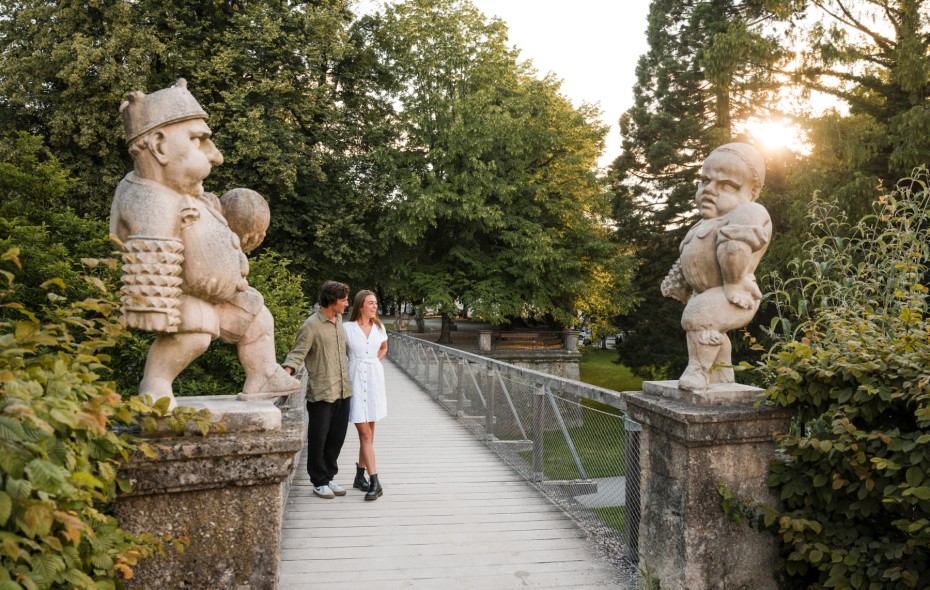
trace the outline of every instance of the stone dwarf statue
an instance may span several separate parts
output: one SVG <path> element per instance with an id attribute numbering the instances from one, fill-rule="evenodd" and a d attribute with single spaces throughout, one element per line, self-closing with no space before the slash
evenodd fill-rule
<path id="1" fill-rule="evenodd" d="M 132 91 L 120 108 L 134 168 L 119 183 L 111 206 L 110 233 L 123 255 L 122 313 L 129 326 L 158 334 L 147 356 L 140 392 L 156 398 L 169 397 L 174 408 L 172 385 L 175 378 L 217 338 L 236 345 L 246 377 L 240 399 L 265 399 L 288 395 L 300 388 L 300 382 L 286 373 L 276 361 L 273 335 L 274 321 L 259 292 L 247 284 L 248 262 L 245 253 L 262 243 L 270 218 L 266 201 L 256 192 L 238 188 L 218 198 L 204 191 L 202 183 L 213 167 L 224 160 L 212 142 L 206 113 L 187 89 L 185 80 L 180 78 L 174 86 L 147 95 Z"/>
<path id="2" fill-rule="evenodd" d="M 681 324 L 687 335 L 689 363 L 677 384 L 680 390 L 700 391 L 719 383 L 734 383 L 734 374 L 731 366 L 731 343 L 725 332 L 746 326 L 758 310 L 761 294 L 753 274 L 768 246 L 772 231 L 770 218 L 765 208 L 756 202 L 764 183 L 765 167 L 763 158 L 750 144 L 730 143 L 715 149 L 704 161 L 695 199 L 701 218 L 689 231 L 680 246 L 680 257 L 661 284 L 662 294 L 685 303 Z"/>

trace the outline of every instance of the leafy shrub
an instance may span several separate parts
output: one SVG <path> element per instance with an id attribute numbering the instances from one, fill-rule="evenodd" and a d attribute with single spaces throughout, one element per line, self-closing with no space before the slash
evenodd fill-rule
<path id="1" fill-rule="evenodd" d="M 774 318 L 771 329 L 786 337 L 770 351 L 763 368 L 772 385 L 768 392 L 775 403 L 798 410 L 797 427 L 780 439 L 783 456 L 772 465 L 768 484 L 780 492 L 782 511 L 765 510 L 762 521 L 777 534 L 783 555 L 777 568 L 791 588 L 929 588 L 930 584 L 930 325 L 927 315 L 928 230 L 930 226 L 930 195 L 927 170 L 918 170 L 876 205 L 876 213 L 849 228 L 831 205 L 815 198 L 812 209 L 820 237 L 807 244 L 808 257 L 777 295 L 782 316 Z"/>
<path id="2" fill-rule="evenodd" d="M 103 380 L 109 358 L 104 352 L 122 342 L 127 335 L 105 281 L 89 276 L 86 282 L 100 295 L 70 302 L 51 292 L 51 302 L 40 313 L 15 300 L 11 268 L 19 268 L 18 250 L 12 248 L 4 252 L 0 269 L 0 303 L 5 311 L 18 313 L 19 319 L 0 318 L 0 554 L 0 590 L 64 588 L 107 589 L 122 587 L 137 560 L 152 554 L 160 546 L 152 536 L 137 536 L 121 529 L 107 510 L 116 493 L 129 485 L 117 478 L 117 464 L 136 448 L 151 455 L 152 447 L 115 433 L 111 426 L 133 424 L 134 409 L 145 407 L 137 401 L 125 403 L 110 383 Z M 65 287 L 58 277 L 45 282 L 57 291 Z M 108 260 L 102 265 L 114 270 L 117 262 Z"/>

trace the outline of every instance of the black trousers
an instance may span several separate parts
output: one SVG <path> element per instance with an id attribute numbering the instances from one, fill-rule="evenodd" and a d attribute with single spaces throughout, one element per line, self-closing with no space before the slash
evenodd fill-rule
<path id="1" fill-rule="evenodd" d="M 334 402 L 307 402 L 309 420 L 307 450 L 307 467 L 309 475 L 314 487 L 324 486 L 334 479 L 338 471 L 337 460 L 345 440 L 347 430 L 350 405 L 350 398 L 339 399 Z"/>

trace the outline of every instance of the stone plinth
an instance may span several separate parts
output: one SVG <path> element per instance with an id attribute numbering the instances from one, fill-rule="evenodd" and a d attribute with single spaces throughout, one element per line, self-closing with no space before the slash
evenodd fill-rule
<path id="1" fill-rule="evenodd" d="M 523 350 L 499 349 L 481 353 L 485 356 L 523 368 L 529 369 L 573 380 L 580 380 L 580 374 L 579 363 L 582 355 L 576 349 L 572 352 L 561 350 Z"/>
<path id="2" fill-rule="evenodd" d="M 490 330 L 479 330 L 478 333 L 479 336 L 478 341 L 478 345 L 479 351 L 484 352 L 489 352 L 492 348 L 492 336 L 493 332 Z"/>
<path id="3" fill-rule="evenodd" d="M 782 409 L 755 408 L 751 405 L 720 406 L 691 404 L 684 400 L 658 394 L 644 383 L 644 392 L 629 394 L 627 400 L 630 418 L 643 425 L 641 444 L 641 520 L 639 524 L 639 565 L 652 571 L 664 590 L 706 590 L 724 588 L 735 590 L 774 590 L 773 566 L 777 555 L 774 539 L 747 526 L 734 524 L 723 512 L 717 488 L 721 483 L 741 498 L 772 504 L 776 501 L 765 484 L 769 465 L 774 454 L 773 433 L 787 431 L 790 414 Z"/>
<path id="4" fill-rule="evenodd" d="M 722 406 L 743 405 L 751 405 L 764 400 L 764 390 L 756 387 L 734 383 L 714 384 L 702 390 L 690 391 L 679 389 L 677 381 L 643 382 L 643 390 L 644 394 L 653 394 L 681 401 L 695 406 L 714 405 Z"/>
<path id="5" fill-rule="evenodd" d="M 120 470 L 120 476 L 131 481 L 132 491 L 119 497 L 116 503 L 116 515 L 122 527 L 132 531 L 189 538 L 190 543 L 181 554 L 169 549 L 166 556 L 143 561 L 134 568 L 135 577 L 127 584 L 130 589 L 147 590 L 156 588 L 230 590 L 251 590 L 276 589 L 284 502 L 284 484 L 295 467 L 295 457 L 302 447 L 303 435 L 299 418 L 288 414 L 282 424 L 281 413 L 271 402 L 233 402 L 233 396 L 218 396 L 211 399 L 193 398 L 189 405 L 210 409 L 217 417 L 224 416 L 231 432 L 206 437 L 163 435 L 148 440 L 160 450 L 157 460 L 134 455 Z M 187 405 L 186 398 L 178 398 L 179 406 Z"/>

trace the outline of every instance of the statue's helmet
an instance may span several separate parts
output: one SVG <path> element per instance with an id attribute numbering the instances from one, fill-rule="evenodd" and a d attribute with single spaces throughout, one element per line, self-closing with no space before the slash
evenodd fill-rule
<path id="1" fill-rule="evenodd" d="M 123 118 L 127 144 L 147 132 L 160 126 L 192 119 L 208 119 L 207 114 L 188 90 L 186 79 L 180 78 L 173 86 L 147 95 L 139 91 L 129 93 L 119 108 Z"/>

